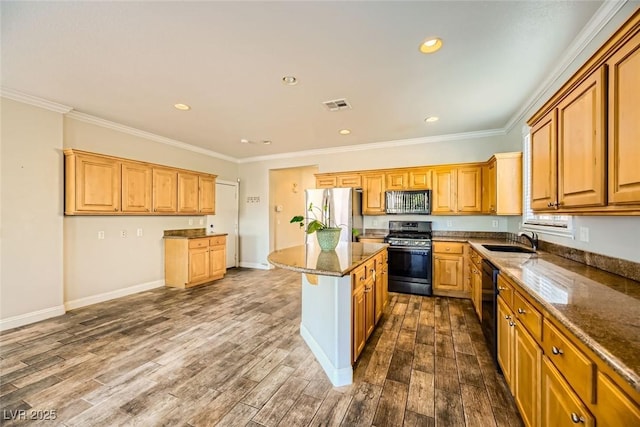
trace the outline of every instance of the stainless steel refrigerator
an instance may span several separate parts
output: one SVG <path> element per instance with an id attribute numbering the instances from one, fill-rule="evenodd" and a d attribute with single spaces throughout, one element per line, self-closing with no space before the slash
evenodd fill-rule
<path id="1" fill-rule="evenodd" d="M 358 188 L 330 188 L 328 189 L 309 189 L 305 190 L 306 201 L 305 208 L 305 214 L 308 219 L 317 219 L 326 223 L 327 218 L 332 227 L 334 224 L 341 227 L 340 242 L 346 242 L 357 241 L 356 235 L 352 232 L 362 233 L 363 229 L 362 200 L 362 189 Z M 315 236 L 306 234 L 306 244 L 310 238 L 315 238 Z M 308 211 L 310 204 L 313 206 L 312 211 Z M 325 211 L 322 206 L 328 206 Z"/>

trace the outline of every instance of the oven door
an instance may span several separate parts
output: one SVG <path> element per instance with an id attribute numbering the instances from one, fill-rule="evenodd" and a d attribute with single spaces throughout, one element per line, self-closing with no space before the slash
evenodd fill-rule
<path id="1" fill-rule="evenodd" d="M 391 245 L 388 249 L 389 291 L 423 295 L 432 295 L 432 254 L 430 248 L 395 247 Z"/>

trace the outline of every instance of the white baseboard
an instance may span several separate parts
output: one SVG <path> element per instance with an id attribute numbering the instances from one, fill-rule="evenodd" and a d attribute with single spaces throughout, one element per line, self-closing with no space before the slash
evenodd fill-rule
<path id="1" fill-rule="evenodd" d="M 65 307 L 62 305 L 19 315 L 4 319 L 0 319 L 0 331 L 6 331 L 6 330 L 22 326 L 65 314 Z"/>
<path id="2" fill-rule="evenodd" d="M 334 387 L 338 387 L 346 385 L 352 384 L 353 380 L 353 370 L 350 366 L 347 368 L 336 368 L 305 326 L 301 324 L 300 327 L 300 334 L 307 344 L 327 375 Z"/>
<path id="3" fill-rule="evenodd" d="M 165 280 L 156 280 L 158 281 L 149 282 L 137 285 L 100 294 L 65 302 L 64 306 L 67 310 L 71 310 L 110 300 L 121 297 L 149 290 L 165 286 Z"/>
<path id="4" fill-rule="evenodd" d="M 270 264 L 266 265 L 259 263 L 244 262 L 240 262 L 239 265 L 241 267 L 246 268 L 259 269 L 264 270 L 268 270 L 272 268 Z"/>

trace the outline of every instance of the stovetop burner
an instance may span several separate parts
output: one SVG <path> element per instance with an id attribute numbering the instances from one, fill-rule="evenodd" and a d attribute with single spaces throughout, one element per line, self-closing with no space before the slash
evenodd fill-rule
<path id="1" fill-rule="evenodd" d="M 431 245 L 431 222 L 427 221 L 389 221 L 389 234 L 385 237 L 385 241 L 391 245 L 402 246 L 416 246 L 423 247 Z"/>

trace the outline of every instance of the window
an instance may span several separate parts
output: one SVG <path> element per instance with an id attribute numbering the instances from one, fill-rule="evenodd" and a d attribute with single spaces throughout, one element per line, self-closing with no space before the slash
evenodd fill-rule
<path id="1" fill-rule="evenodd" d="M 531 208 L 530 198 L 531 192 L 531 138 L 528 127 L 523 128 L 523 160 L 524 196 L 523 209 L 524 213 L 523 218 L 523 228 L 541 233 L 558 235 L 562 236 L 573 237 L 572 217 L 567 215 L 539 214 L 534 213 Z"/>

